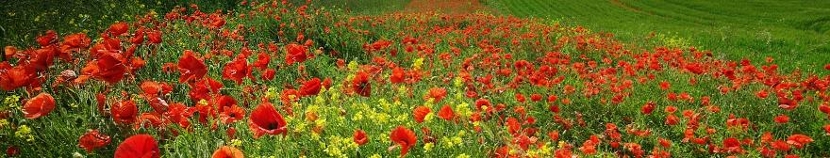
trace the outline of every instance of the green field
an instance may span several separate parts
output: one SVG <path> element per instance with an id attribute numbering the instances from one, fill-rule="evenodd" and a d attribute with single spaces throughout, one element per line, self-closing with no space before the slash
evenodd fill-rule
<path id="1" fill-rule="evenodd" d="M 501 13 L 524 17 L 542 18 L 569 25 L 580 25 L 595 31 L 610 32 L 623 41 L 638 42 L 647 38 L 652 34 L 666 45 L 685 46 L 694 46 L 700 49 L 712 50 L 716 55 L 731 59 L 748 58 L 758 62 L 763 61 L 766 56 L 775 58 L 783 69 L 792 70 L 797 66 L 808 72 L 822 72 L 820 67 L 830 60 L 830 1 L 782 1 L 768 0 L 754 1 L 738 0 L 734 1 L 678 0 L 659 1 L 655 0 L 613 0 L 609 1 L 601 0 L 570 1 L 564 0 L 515 0 L 503 1 L 489 0 L 487 5 L 498 9 Z"/>

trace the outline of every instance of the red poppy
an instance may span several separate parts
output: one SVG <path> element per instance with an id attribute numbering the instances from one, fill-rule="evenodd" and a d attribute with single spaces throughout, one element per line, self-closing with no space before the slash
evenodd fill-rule
<path id="1" fill-rule="evenodd" d="M 311 78 L 313 79 L 303 82 L 299 90 L 300 96 L 305 96 L 316 95 L 320 92 L 321 88 L 321 80 L 318 78 Z"/>
<path id="2" fill-rule="evenodd" d="M 248 65 L 247 61 L 243 55 L 239 55 L 223 67 L 222 76 L 225 79 L 231 80 L 236 82 L 237 84 L 241 84 L 243 79 L 246 77 L 251 76 L 252 70 L 252 68 L 248 66 Z"/>
<path id="3" fill-rule="evenodd" d="M 790 150 L 791 150 L 791 148 L 789 144 L 785 141 L 781 140 L 776 140 L 769 145 L 771 145 L 773 149 L 780 151 L 786 152 Z"/>
<path id="4" fill-rule="evenodd" d="M 115 36 L 119 36 L 125 33 L 129 30 L 129 25 L 125 22 L 119 22 L 112 24 L 107 31 L 113 35 Z"/>
<path id="5" fill-rule="evenodd" d="M 263 72 L 261 74 L 261 79 L 267 81 L 273 80 L 276 74 L 276 70 L 272 69 L 268 68 L 270 69 L 267 69 Z"/>
<path id="6" fill-rule="evenodd" d="M 694 64 L 688 64 L 683 67 L 688 71 L 698 75 L 703 73 L 704 71 L 703 66 L 701 64 L 697 63 L 692 63 Z"/>
<path id="7" fill-rule="evenodd" d="M 399 126 L 391 132 L 390 137 L 391 141 L 402 147 L 400 155 L 402 156 L 407 154 L 408 150 L 417 143 L 417 139 L 415 134 L 413 131 L 402 126 Z"/>
<path id="8" fill-rule="evenodd" d="M 396 84 L 399 83 L 403 83 L 405 80 L 405 72 L 402 68 L 398 67 L 397 67 L 392 70 L 392 74 L 390 76 L 390 80 L 391 82 Z"/>
<path id="9" fill-rule="evenodd" d="M 138 134 L 130 137 L 124 140 L 117 148 L 114 155 L 115 158 L 160 158 L 160 151 L 158 145 L 156 141 L 152 136 L 145 134 Z"/>
<path id="10" fill-rule="evenodd" d="M 723 145 L 724 151 L 725 149 L 727 153 L 743 153 L 743 148 L 742 150 L 740 142 L 738 139 L 734 138 L 727 138 L 723 141 Z"/>
<path id="11" fill-rule="evenodd" d="M 327 78 L 323 80 L 321 84 L 321 86 L 325 89 L 327 89 L 331 87 L 332 82 L 331 78 Z"/>
<path id="12" fill-rule="evenodd" d="M 65 36 L 63 41 L 62 44 L 67 46 L 70 48 L 85 48 L 90 46 L 91 40 L 85 33 L 76 33 L 78 34 L 73 34 Z"/>
<path id="13" fill-rule="evenodd" d="M 824 125 L 823 128 L 826 134 L 826 135 L 830 135 L 830 124 L 826 124 L 828 125 Z"/>
<path id="14" fill-rule="evenodd" d="M 417 123 L 422 123 L 427 115 L 431 112 L 431 109 L 429 107 L 423 106 L 417 106 L 413 111 L 413 115 Z"/>
<path id="15" fill-rule="evenodd" d="M 258 138 L 265 134 L 272 135 L 281 134 L 285 134 L 287 130 L 285 121 L 280 113 L 275 109 L 271 103 L 265 103 L 261 104 L 252 111 L 249 118 L 249 126 L 254 134 L 254 138 Z"/>
<path id="16" fill-rule="evenodd" d="M 307 51 L 308 53 L 306 46 L 296 44 L 292 43 L 287 45 L 286 46 L 287 51 L 285 56 L 287 64 L 291 65 L 295 63 L 301 63 L 308 59 Z"/>
<path id="17" fill-rule="evenodd" d="M 542 95 L 540 94 L 531 94 L 531 101 L 537 102 L 542 100 Z"/>
<path id="18" fill-rule="evenodd" d="M 814 141 L 813 139 L 806 135 L 800 134 L 794 134 L 790 136 L 789 136 L 786 142 L 794 146 L 799 149 L 803 148 L 806 145 Z"/>
<path id="19" fill-rule="evenodd" d="M 150 31 L 146 33 L 149 42 L 153 44 L 158 44 L 162 42 L 162 35 L 161 31 L 155 30 L 154 31 Z"/>
<path id="20" fill-rule="evenodd" d="M 230 124 L 235 122 L 244 118 L 245 112 L 243 108 L 234 105 L 234 106 L 223 108 L 223 110 L 220 114 L 220 117 L 225 124 Z"/>
<path id="21" fill-rule="evenodd" d="M 109 144 L 111 140 L 110 136 L 101 133 L 97 130 L 89 130 L 83 135 L 79 138 L 79 147 L 83 148 L 85 150 L 89 153 L 90 153 L 94 150 L 105 146 Z"/>
<path id="22" fill-rule="evenodd" d="M 191 84 L 190 83 L 191 88 L 189 93 L 188 94 L 192 101 L 197 102 L 201 100 L 211 100 L 211 94 L 218 94 L 220 90 L 223 86 L 222 83 L 213 79 L 208 77 L 209 78 L 204 78 L 195 82 Z"/>
<path id="23" fill-rule="evenodd" d="M 780 124 L 784 124 L 788 122 L 789 122 L 790 118 L 786 115 L 782 115 L 784 114 L 778 116 L 777 115 L 774 119 L 775 122 Z"/>
<path id="24" fill-rule="evenodd" d="M 130 125 L 134 123 L 136 121 L 138 113 L 138 109 L 134 102 L 131 100 L 125 100 L 117 103 L 111 106 L 110 111 L 110 113 L 113 115 L 113 119 L 116 124 L 126 125 Z"/>
<path id="25" fill-rule="evenodd" d="M 49 30 L 45 32 L 47 33 L 37 36 L 36 39 L 37 43 L 42 46 L 46 46 L 49 45 L 57 40 L 57 33 L 53 30 Z"/>
<path id="26" fill-rule="evenodd" d="M 50 94 L 46 93 L 41 93 L 36 96 L 30 99 L 24 104 L 23 109 L 24 117 L 28 119 L 36 119 L 40 117 L 48 115 L 55 107 L 55 100 Z"/>
<path id="27" fill-rule="evenodd" d="M 268 54 L 264 53 L 259 53 L 257 56 L 257 60 L 253 63 L 253 67 L 257 68 L 261 70 L 266 69 L 268 65 L 270 62 L 270 57 Z"/>
<path id="28" fill-rule="evenodd" d="M 670 114 L 666 116 L 665 120 L 665 124 L 670 125 L 670 126 L 673 125 L 677 125 L 679 122 L 679 118 L 673 114 Z"/>
<path id="29" fill-rule="evenodd" d="M 96 64 L 98 71 L 93 75 L 98 78 L 110 84 L 114 84 L 118 82 L 123 78 L 126 71 L 126 67 L 124 66 L 122 61 L 123 57 L 117 53 L 103 53 L 98 59 Z"/>
<path id="30" fill-rule="evenodd" d="M 369 97 L 371 93 L 371 85 L 369 81 L 369 74 L 365 72 L 358 72 L 354 79 L 352 81 L 351 86 L 353 91 L 358 94 L 365 97 Z"/>
<path id="31" fill-rule="evenodd" d="M 663 90 L 668 90 L 671 86 L 669 82 L 665 81 L 661 81 L 660 84 L 660 88 Z"/>
<path id="32" fill-rule="evenodd" d="M 244 155 L 242 151 L 234 147 L 228 146 L 223 146 L 213 152 L 212 158 L 244 158 Z"/>
<path id="33" fill-rule="evenodd" d="M 449 121 L 455 118 L 455 114 L 452 108 L 448 105 L 444 105 L 440 110 L 438 113 L 438 116 L 443 119 Z"/>
<path id="34" fill-rule="evenodd" d="M 16 146 L 12 145 L 12 146 L 7 147 L 5 151 L 6 151 L 6 156 L 10 157 L 14 157 L 19 155 L 20 153 L 20 149 Z"/>
<path id="35" fill-rule="evenodd" d="M 178 64 L 178 68 L 181 75 L 179 81 L 182 82 L 186 82 L 192 80 L 198 80 L 205 76 L 207 72 L 207 68 L 203 61 L 196 56 L 194 52 L 189 50 L 185 50 L 183 56 L 179 59 Z"/>
<path id="36" fill-rule="evenodd" d="M 830 62 L 828 65 L 827 63 L 824 67 L 824 69 L 829 70 L 830 70 Z"/>
<path id="37" fill-rule="evenodd" d="M 641 113 L 644 114 L 648 115 L 652 113 L 656 106 L 656 103 L 652 102 L 649 102 L 644 105 L 643 105 L 641 109 Z"/>
<path id="38" fill-rule="evenodd" d="M 441 88 L 435 87 L 435 88 L 430 88 L 426 96 L 424 96 L 424 98 L 425 100 L 430 98 L 434 99 L 434 102 L 439 102 L 444 99 L 447 94 L 447 90 L 445 88 Z"/>
<path id="39" fill-rule="evenodd" d="M 353 138 L 355 143 L 359 145 L 363 145 L 365 144 L 369 141 L 366 134 L 363 130 L 359 130 L 359 129 L 355 131 Z"/>

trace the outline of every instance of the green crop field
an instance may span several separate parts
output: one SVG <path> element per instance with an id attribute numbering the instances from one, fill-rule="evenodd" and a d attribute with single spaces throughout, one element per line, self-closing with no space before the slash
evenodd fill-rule
<path id="1" fill-rule="evenodd" d="M 500 13 L 524 17 L 542 18 L 573 26 L 583 26 L 593 31 L 610 32 L 622 40 L 635 42 L 642 41 L 646 38 L 659 38 L 662 44 L 680 46 L 694 46 L 698 48 L 711 50 L 725 58 L 736 59 L 748 58 L 754 61 L 761 61 L 768 56 L 789 63 L 781 66 L 789 71 L 798 66 L 818 67 L 830 61 L 830 1 L 797 0 L 793 1 L 763 0 L 746 0 L 724 1 L 700 0 L 585 0 L 578 1 L 560 0 L 488 0 L 488 5 L 501 11 Z M 822 72 L 816 69 L 801 69 L 807 72 Z"/>

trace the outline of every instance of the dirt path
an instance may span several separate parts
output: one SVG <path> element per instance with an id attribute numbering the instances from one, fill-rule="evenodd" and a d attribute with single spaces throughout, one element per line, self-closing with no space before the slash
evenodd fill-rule
<path id="1" fill-rule="evenodd" d="M 456 14 L 473 13 L 479 10 L 485 9 L 485 6 L 477 0 L 412 0 L 405 8 L 404 12 L 439 12 L 449 14 Z"/>

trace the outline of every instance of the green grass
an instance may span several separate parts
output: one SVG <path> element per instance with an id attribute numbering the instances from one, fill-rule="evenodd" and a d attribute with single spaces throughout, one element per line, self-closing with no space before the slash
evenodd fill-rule
<path id="1" fill-rule="evenodd" d="M 403 10 L 406 5 L 411 1 L 409 0 L 316 0 L 311 4 L 314 5 L 331 8 L 338 8 L 354 14 L 381 14 L 396 11 Z M 291 0 L 292 3 L 297 4 L 303 4 L 304 0 Z"/>
<path id="2" fill-rule="evenodd" d="M 747 58 L 757 62 L 763 61 L 767 56 L 775 58 L 784 70 L 800 69 L 806 72 L 827 73 L 819 68 L 830 61 L 830 5 L 830 1 L 789 1 L 785 2 L 772 0 L 750 1 L 743 0 L 731 1 L 679 0 L 660 1 L 654 0 L 637 1 L 629 0 L 614 1 L 598 0 L 576 1 L 552 0 L 519 0 L 499 1 L 491 0 L 486 3 L 503 14 L 510 14 L 522 17 L 541 18 L 571 26 L 580 25 L 597 32 L 610 32 L 623 41 L 634 43 L 647 43 L 649 36 L 653 33 L 660 45 L 694 46 L 700 49 L 712 50 L 716 56 L 728 59 L 738 59 Z"/>

